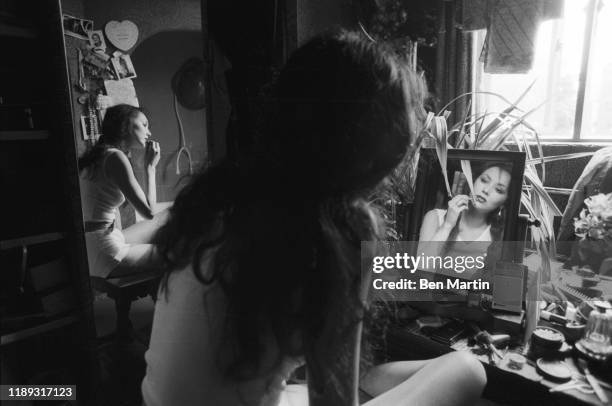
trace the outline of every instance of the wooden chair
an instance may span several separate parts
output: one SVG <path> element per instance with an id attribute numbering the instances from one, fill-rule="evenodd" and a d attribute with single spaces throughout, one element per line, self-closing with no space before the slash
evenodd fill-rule
<path id="1" fill-rule="evenodd" d="M 101 277 L 91 276 L 91 283 L 93 288 L 104 293 L 115 301 L 115 306 L 117 314 L 116 322 L 115 341 L 130 342 L 133 340 L 132 329 L 132 324 L 129 317 L 129 314 L 132 302 L 150 294 L 155 301 L 156 299 L 157 290 L 161 277 L 159 273 L 143 273 L 123 277 L 106 279 Z"/>
<path id="2" fill-rule="evenodd" d="M 92 288 L 105 294 L 114 300 L 117 314 L 116 325 L 115 339 L 124 342 L 132 342 L 132 324 L 129 317 L 129 314 L 132 302 L 148 295 L 152 296 L 153 300 L 156 300 L 157 290 L 161 277 L 160 273 L 146 272 L 118 278 L 104 278 L 90 275 Z M 127 203 L 117 210 L 115 224 L 119 228 L 144 220 L 133 208 L 131 205 Z M 157 205 L 157 212 L 169 208 L 174 202 L 159 202 Z"/>

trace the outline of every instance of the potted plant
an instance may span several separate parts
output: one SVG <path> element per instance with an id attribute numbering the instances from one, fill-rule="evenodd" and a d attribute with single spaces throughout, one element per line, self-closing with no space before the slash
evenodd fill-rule
<path id="1" fill-rule="evenodd" d="M 412 199 L 417 170 L 420 146 L 435 147 L 442 170 L 445 176 L 448 149 L 456 148 L 486 150 L 504 150 L 517 149 L 525 152 L 527 157 L 523 181 L 521 204 L 530 217 L 538 221 L 539 227 L 531 225 L 530 232 L 533 247 L 542 258 L 542 281 L 548 281 L 550 277 L 550 259 L 556 255 L 556 249 L 553 222 L 553 218 L 562 214 L 544 186 L 545 163 L 560 160 L 565 160 L 592 155 L 592 153 L 578 153 L 547 157 L 543 155 L 541 140 L 536 129 L 526 119 L 540 106 L 524 112 L 518 105 L 532 87 L 532 82 L 515 102 L 511 102 L 499 94 L 488 92 L 471 92 L 463 94 L 452 100 L 436 114 L 429 112 L 423 130 L 416 141 L 410 156 L 398 167 L 391 181 L 400 202 L 410 203 Z M 471 112 L 471 98 L 477 94 L 483 94 L 503 100 L 508 106 L 505 110 L 498 112 Z M 454 103 L 463 98 L 468 98 L 466 113 L 459 122 L 452 124 L 447 123 L 450 113 L 449 109 Z"/>

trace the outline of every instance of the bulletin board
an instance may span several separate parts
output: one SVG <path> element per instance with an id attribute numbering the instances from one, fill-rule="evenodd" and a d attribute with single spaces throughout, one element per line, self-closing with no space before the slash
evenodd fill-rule
<path id="1" fill-rule="evenodd" d="M 137 42 L 139 33 L 136 25 L 128 20 L 106 22 L 102 27 L 92 20 L 81 18 L 68 14 L 63 14 L 63 23 L 73 98 L 73 110 L 75 114 L 77 131 L 86 145 L 95 143 L 101 135 L 101 123 L 107 108 L 119 104 L 128 104 L 139 107 L 139 103 L 133 81 L 137 78 L 137 72 L 130 56 L 130 51 Z"/>

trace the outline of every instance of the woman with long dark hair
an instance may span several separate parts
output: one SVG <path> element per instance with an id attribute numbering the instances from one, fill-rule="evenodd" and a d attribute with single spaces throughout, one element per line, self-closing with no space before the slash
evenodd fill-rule
<path id="1" fill-rule="evenodd" d="M 502 228 L 505 218 L 504 205 L 507 200 L 511 181 L 511 167 L 504 163 L 493 163 L 483 166 L 480 172 L 476 177 L 473 183 L 474 187 L 473 196 L 458 194 L 449 200 L 447 209 L 432 209 L 425 216 L 420 232 L 420 241 L 496 241 L 501 239 Z"/>
<path id="2" fill-rule="evenodd" d="M 158 143 L 150 139 L 151 134 L 147 117 L 140 108 L 125 104 L 121 104 L 107 108 L 102 125 L 102 134 L 96 144 L 79 159 L 80 178 L 89 266 L 91 275 L 105 278 L 123 276 L 131 273 L 149 271 L 159 268 L 159 257 L 156 247 L 151 243 L 154 233 L 163 220 L 165 214 L 153 215 L 156 202 L 156 184 L 155 180 L 156 168 L 160 158 L 160 148 Z M 126 199 L 133 205 L 136 211 L 148 221 L 140 222 L 122 230 L 117 227 L 116 221 L 117 209 Z M 147 192 L 145 193 L 139 185 L 128 157 L 130 148 L 145 148 L 145 165 Z"/>
<path id="3" fill-rule="evenodd" d="M 360 272 L 360 242 L 380 240 L 385 234 L 385 224 L 367 197 L 404 157 L 420 128 L 424 87 L 419 77 L 405 69 L 387 50 L 353 33 L 341 32 L 313 38 L 293 54 L 280 74 L 277 91 L 278 110 L 273 115 L 274 125 L 263 136 L 256 153 L 238 164 L 222 163 L 196 176 L 180 193 L 157 237 L 167 269 L 156 308 L 142 389 L 145 405 L 285 405 L 306 403 L 306 388 L 284 383 L 297 367 L 305 363 L 308 373 L 308 396 L 311 405 L 356 405 L 360 377 L 363 389 L 375 397 L 368 405 L 438 405 L 468 403 L 479 396 L 485 381 L 483 367 L 469 354 L 453 354 L 429 362 L 385 364 L 360 373 L 360 350 L 364 316 L 368 315 L 368 285 Z"/>
<path id="4" fill-rule="evenodd" d="M 473 195 L 457 194 L 449 200 L 447 209 L 433 209 L 427 212 L 421 225 L 420 232 L 418 254 L 422 253 L 428 256 L 469 256 L 474 257 L 485 254 L 493 241 L 501 241 L 503 234 L 503 229 L 505 222 L 505 206 L 510 188 L 512 168 L 508 163 L 489 163 L 482 167 L 473 182 Z M 468 272 L 462 276 L 470 276 Z"/>

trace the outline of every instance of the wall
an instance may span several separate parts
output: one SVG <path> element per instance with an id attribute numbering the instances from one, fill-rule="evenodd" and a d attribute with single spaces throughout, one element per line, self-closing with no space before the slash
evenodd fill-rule
<path id="1" fill-rule="evenodd" d="M 299 46 L 314 36 L 329 29 L 340 27 L 350 29 L 357 29 L 357 24 L 351 0 L 296 0 L 297 28 L 297 41 Z"/>
<path id="2" fill-rule="evenodd" d="M 130 20 L 139 27 L 139 38 L 137 44 L 129 51 L 138 76 L 134 81 L 140 104 L 147 112 L 152 126 L 152 137 L 161 144 L 162 155 L 157 174 L 158 194 L 158 201 L 173 200 L 177 192 L 178 177 L 174 163 L 179 142 L 178 126 L 173 107 L 173 97 L 170 84 L 173 75 L 183 62 L 193 56 L 203 58 L 203 43 L 200 4 L 200 0 L 131 0 L 127 2 L 119 0 L 62 0 L 62 6 L 65 13 L 93 20 L 95 29 L 102 29 L 109 20 Z M 191 152 L 194 169 L 202 165 L 207 158 L 206 123 L 205 109 L 198 111 L 189 111 L 179 106 L 180 113 L 188 146 Z M 70 75 L 73 83 L 77 75 L 76 50 L 79 40 L 66 36 L 66 41 Z M 136 176 L 141 180 L 143 176 L 142 151 L 132 152 Z M 86 144 L 80 137 L 77 143 L 80 153 L 86 149 Z M 74 112 L 82 111 L 82 107 L 74 101 Z M 78 122 L 75 122 L 76 134 L 81 134 Z M 183 160 L 182 173 L 186 174 L 186 164 Z M 80 114 L 75 114 L 77 120 Z"/>

